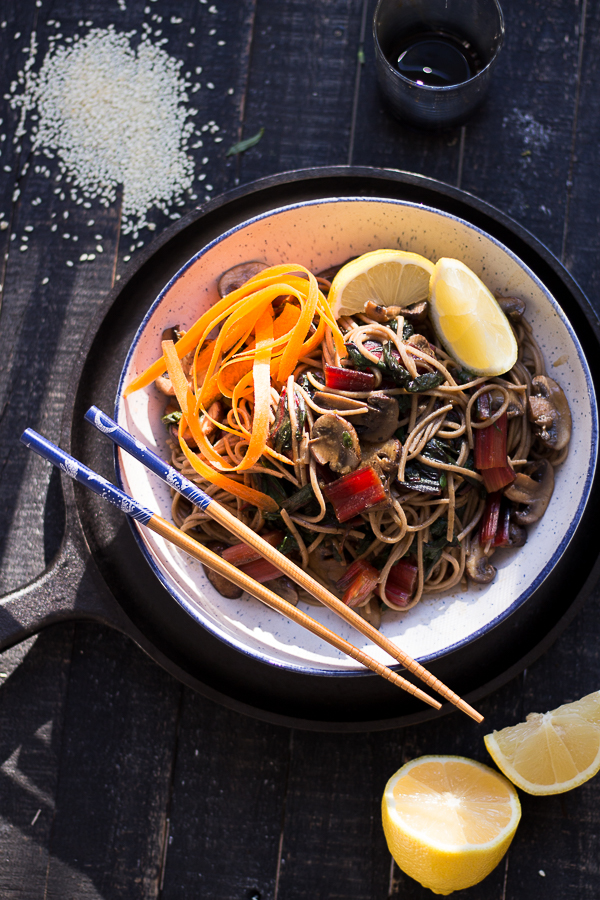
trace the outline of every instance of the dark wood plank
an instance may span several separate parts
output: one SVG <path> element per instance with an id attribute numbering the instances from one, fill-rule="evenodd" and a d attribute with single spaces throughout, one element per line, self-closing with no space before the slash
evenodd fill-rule
<path id="1" fill-rule="evenodd" d="M 485 105 L 473 122 L 467 124 L 462 183 L 462 187 L 497 206 L 531 231 L 559 257 L 562 250 L 564 217 L 566 209 L 568 176 L 572 151 L 572 133 L 577 92 L 578 48 L 581 8 L 572 7 L 558 0 L 542 4 L 503 4 L 507 36 Z"/>
<path id="2" fill-rule="evenodd" d="M 47 900 L 63 900 L 67 896 L 108 900 L 158 897 L 166 836 L 166 819 L 181 686 L 152 662 L 126 638 L 110 630 L 94 626 L 77 625 L 67 702 L 46 893 Z"/>
<path id="3" fill-rule="evenodd" d="M 363 0 L 331 0 L 327 4 L 307 3 L 302 0 L 258 0 L 251 56 L 251 68 L 244 116 L 243 137 L 250 137 L 264 127 L 264 136 L 257 145 L 245 153 L 240 161 L 240 178 L 244 182 L 276 172 L 317 165 L 346 164 L 348 159 Z"/>
<path id="4" fill-rule="evenodd" d="M 382 849 L 382 835 L 378 808 L 380 797 L 373 793 L 374 749 L 376 742 L 367 734 L 334 735 L 309 733 L 296 731 L 294 735 L 288 792 L 286 801 L 284 838 L 282 847 L 279 897 L 291 900 L 317 897 L 329 900 L 351 897 L 365 899 L 386 896 L 389 878 L 389 857 L 385 856 L 384 868 L 379 865 L 380 859 L 373 852 L 374 848 Z"/>
<path id="5" fill-rule="evenodd" d="M 600 138 L 600 100 L 597 89 L 600 72 L 600 9 L 597 3 L 583 4 L 588 16 L 584 24 L 584 37 L 581 62 L 580 89 L 577 108 L 576 133 L 572 170 L 569 174 L 569 203 L 563 251 L 563 261 L 580 283 L 598 313 L 599 309 L 600 267 L 598 263 L 600 247 L 600 194 L 598 182 L 598 149 Z"/>
<path id="6" fill-rule="evenodd" d="M 221 898 L 226 897 L 273 899 L 276 895 L 280 841 L 288 773 L 291 732 L 223 709 L 186 690 L 183 704 L 173 782 L 168 851 L 162 896 L 163 900 L 179 897 Z"/>
<path id="7" fill-rule="evenodd" d="M 64 704 L 67 688 L 72 638 L 72 625 L 50 629 L 38 638 L 4 653 L 0 658 L 0 820 L 2 854 L 0 870 L 0 896 L 9 900 L 37 900 L 43 896 L 56 801 L 56 794 L 64 721 Z"/>
<path id="8" fill-rule="evenodd" d="M 372 20 L 376 4 L 375 0 L 366 0 L 366 17 L 362 45 L 365 62 L 360 68 L 357 99 L 355 131 L 350 161 L 353 164 L 395 169 L 418 173 L 452 184 L 460 186 L 462 150 L 461 129 L 457 127 L 437 132 L 418 130 L 396 120 L 389 112 L 377 85 L 372 28 Z"/>

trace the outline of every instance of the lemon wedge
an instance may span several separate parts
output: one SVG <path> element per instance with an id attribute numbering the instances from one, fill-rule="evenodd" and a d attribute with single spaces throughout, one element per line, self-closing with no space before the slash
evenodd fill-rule
<path id="1" fill-rule="evenodd" d="M 527 793 L 539 795 L 550 795 L 565 792 L 583 784 L 600 770 L 600 691 L 588 695 L 579 700 L 543 714 L 531 713 L 526 717 L 526 721 L 485 736 L 485 744 L 495 763 L 510 780 Z"/>
<path id="2" fill-rule="evenodd" d="M 397 864 L 404 872 L 435 893 L 446 894 L 477 884 L 491 872 L 500 861 L 511 843 L 521 816 L 519 799 L 513 785 L 500 774 L 478 762 L 457 756 L 424 756 L 407 763 L 391 777 L 386 786 L 382 804 L 383 826 L 389 849 Z"/>
<path id="3" fill-rule="evenodd" d="M 518 345 L 509 322 L 493 295 L 473 271 L 459 260 L 443 258 L 436 263 L 430 282 L 430 317 L 438 338 L 449 354 L 465 368 L 477 375 L 494 376 L 505 373 L 515 364 L 518 354 Z"/>
<path id="4" fill-rule="evenodd" d="M 434 264 L 424 257 L 412 252 L 388 249 L 382 249 L 368 252 L 345 264 L 334 277 L 329 294 L 329 302 L 336 318 L 363 312 L 368 301 L 372 301 L 381 306 L 397 306 L 404 307 L 428 298 L 429 282 L 434 270 Z"/>

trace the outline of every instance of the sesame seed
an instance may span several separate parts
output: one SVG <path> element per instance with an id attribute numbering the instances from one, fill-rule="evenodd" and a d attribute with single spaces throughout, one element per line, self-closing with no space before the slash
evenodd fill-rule
<path id="1" fill-rule="evenodd" d="M 55 188 L 58 199 L 91 209 L 93 200 L 106 209 L 121 199 L 122 234 L 133 234 L 150 225 L 147 217 L 154 207 L 167 215 L 188 196 L 195 179 L 195 162 L 191 154 L 191 138 L 196 136 L 191 119 L 199 110 L 188 107 L 190 93 L 201 88 L 184 79 L 182 63 L 161 49 L 166 40 L 153 42 L 146 30 L 132 46 L 132 33 L 118 33 L 113 26 L 93 29 L 72 41 L 57 34 L 38 71 L 29 70 L 11 88 L 9 98 L 13 109 L 20 109 L 22 121 L 18 138 L 28 133 L 34 153 L 42 153 L 55 161 L 52 176 L 56 183 L 64 178 L 68 189 Z M 173 24 L 182 24 L 183 18 L 175 15 L 167 19 Z M 151 17 L 159 26 L 163 18 L 155 14 Z M 119 0 L 119 8 L 126 9 L 124 0 Z M 52 19 L 56 32 L 61 25 Z M 148 4 L 143 11 L 148 15 L 151 8 Z M 217 13 L 216 5 L 208 11 Z M 123 92 L 124 82 L 130 87 Z"/>
<path id="2" fill-rule="evenodd" d="M 49 276 L 48 278 L 47 276 L 43 278 L 41 284 L 44 285 L 48 283 L 49 283 Z"/>

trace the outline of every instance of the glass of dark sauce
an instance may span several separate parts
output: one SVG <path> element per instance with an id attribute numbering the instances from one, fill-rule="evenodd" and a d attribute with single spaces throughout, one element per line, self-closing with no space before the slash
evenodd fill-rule
<path id="1" fill-rule="evenodd" d="M 463 124 L 483 101 L 504 38 L 504 20 L 498 0 L 378 0 L 373 21 L 373 31 L 378 81 L 387 103 L 395 116 L 419 128 L 442 128 Z"/>

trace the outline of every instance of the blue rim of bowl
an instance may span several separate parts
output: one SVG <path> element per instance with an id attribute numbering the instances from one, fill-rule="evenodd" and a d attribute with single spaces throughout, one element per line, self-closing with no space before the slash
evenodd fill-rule
<path id="1" fill-rule="evenodd" d="M 482 637 L 502 622 L 526 602 L 546 579 L 564 554 L 575 533 L 588 501 L 597 464 L 598 448 L 598 412 L 593 382 L 586 358 L 577 336 L 563 310 L 536 274 L 512 251 L 493 236 L 462 218 L 427 205 L 389 198 L 348 197 L 323 198 L 277 207 L 243 221 L 208 243 L 184 264 L 163 288 L 146 313 L 132 341 L 120 375 L 114 412 L 115 420 L 119 420 L 125 376 L 138 344 L 149 321 L 167 293 L 189 268 L 221 242 L 256 222 L 301 208 L 325 204 L 356 202 L 364 203 L 389 204 L 396 207 L 413 208 L 432 213 L 459 223 L 493 243 L 517 263 L 542 292 L 565 327 L 574 346 L 586 380 L 588 401 L 592 420 L 591 441 L 592 450 L 580 501 L 565 533 L 551 558 L 534 579 L 509 606 L 486 624 L 469 635 L 439 651 L 417 657 L 422 664 L 442 658 Z M 192 618 L 216 638 L 247 656 L 266 665 L 312 676 L 342 677 L 371 676 L 370 670 L 324 669 L 268 658 L 239 643 L 229 634 L 225 634 L 210 621 L 204 618 L 197 607 L 191 604 L 159 567 L 144 540 L 138 524 L 128 518 L 128 524 L 138 545 L 154 573 L 169 593 Z M 117 485 L 125 490 L 124 479 L 116 446 L 114 454 Z M 401 664 L 390 667 L 402 669 Z"/>

